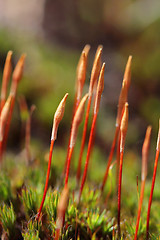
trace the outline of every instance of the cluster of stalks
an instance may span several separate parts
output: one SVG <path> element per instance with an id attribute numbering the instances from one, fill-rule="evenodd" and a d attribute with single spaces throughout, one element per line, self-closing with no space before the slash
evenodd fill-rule
<path id="1" fill-rule="evenodd" d="M 88 170 L 89 162 L 93 141 L 96 126 L 96 122 L 102 93 L 104 86 L 104 79 L 105 63 L 101 64 L 102 46 L 99 46 L 96 53 L 91 74 L 89 89 L 88 93 L 82 98 L 83 88 L 86 76 L 87 59 L 90 48 L 90 46 L 86 45 L 82 52 L 77 68 L 75 100 L 74 105 L 71 128 L 64 171 L 65 181 L 64 188 L 59 205 L 61 206 L 58 210 L 57 215 L 58 213 L 56 239 L 58 239 L 60 234 L 60 230 L 64 224 L 65 212 L 68 196 L 68 182 L 71 159 L 76 141 L 79 126 L 82 121 L 84 113 L 85 103 L 88 100 L 87 108 L 84 123 L 81 145 L 76 177 L 77 181 L 77 185 L 80 185 L 82 159 L 86 138 L 89 116 L 94 89 L 96 92 L 93 102 L 93 115 L 90 133 L 89 137 L 87 154 L 79 192 L 78 203 L 80 200 L 85 183 Z M 122 88 L 120 93 L 117 113 L 115 134 L 105 172 L 101 187 L 101 192 L 103 192 L 108 176 L 116 144 L 117 144 L 117 159 L 116 157 L 117 166 L 118 195 L 118 214 L 117 218 L 118 234 L 118 238 L 121 238 L 120 218 L 121 206 L 121 192 L 122 174 L 123 160 L 125 141 L 128 125 L 128 95 L 131 79 L 131 68 L 132 56 L 129 56 L 126 66 L 122 84 Z M 147 163 L 151 130 L 150 125 L 147 129 L 142 151 L 142 163 L 141 188 L 135 234 L 134 240 L 137 239 L 139 224 L 144 192 L 146 176 L 147 176 Z M 160 134 L 159 132 L 157 143 L 157 152 L 156 157 L 150 197 L 148 207 L 146 234 L 146 240 L 149 236 L 149 218 L 152 199 L 158 159 L 160 146 Z M 36 219 L 39 220 L 40 214 L 42 209 L 46 194 L 48 184 L 51 160 L 53 148 L 53 143 L 56 138 L 52 138 L 49 159 L 46 183 L 42 202 Z M 56 114 L 60 107 L 63 108 L 63 114 L 64 112 L 64 104 L 62 107 L 62 102 L 65 104 L 63 99 L 58 108 L 55 114 L 52 135 L 54 135 L 55 128 L 57 136 L 57 126 L 62 118 L 62 113 Z M 65 203 L 63 207 L 61 203 Z"/>
<path id="2" fill-rule="evenodd" d="M 76 178 L 79 189 L 78 204 L 80 201 L 86 180 L 94 137 L 101 98 L 104 87 L 104 81 L 105 63 L 101 64 L 102 46 L 98 46 L 96 53 L 91 73 L 89 89 L 87 93 L 82 97 L 84 84 L 85 82 L 88 57 L 90 46 L 86 45 L 83 50 L 77 67 L 76 82 L 76 89 L 70 134 L 67 152 L 66 161 L 64 165 L 64 187 L 59 202 L 57 212 L 56 228 L 55 239 L 58 240 L 61 235 L 61 231 L 64 225 L 65 219 L 65 213 L 67 208 L 69 196 L 69 184 L 68 182 L 72 156 L 76 142 L 79 126 L 82 122 L 84 115 L 85 117 L 80 152 L 78 160 Z M 129 56 L 126 66 L 122 83 L 122 86 L 119 98 L 117 113 L 115 133 L 106 168 L 100 189 L 101 193 L 103 193 L 108 177 L 109 170 L 111 166 L 112 161 L 116 145 L 117 145 L 116 164 L 117 162 L 117 173 L 116 177 L 117 181 L 117 188 L 118 192 L 117 197 L 118 206 L 117 225 L 118 239 L 121 239 L 121 197 L 122 179 L 123 159 L 125 143 L 128 125 L 128 107 L 128 95 L 131 79 L 131 68 L 132 56 Z M 1 95 L 0 110 L 0 160 L 1 162 L 4 153 L 11 121 L 18 85 L 22 76 L 25 57 L 23 53 L 13 72 L 11 87 L 7 101 L 6 99 L 8 84 L 12 70 L 11 62 L 12 52 L 9 50 L 6 60 L 3 74 Z M 36 218 L 37 222 L 41 221 L 42 211 L 47 192 L 50 173 L 52 156 L 54 144 L 57 137 L 58 127 L 63 117 L 68 94 L 66 93 L 59 105 L 54 115 L 50 146 L 48 166 L 43 196 Z M 150 140 L 151 132 L 151 125 L 147 129 L 142 151 L 141 189 L 140 194 L 138 210 L 136 227 L 134 239 L 137 240 L 142 205 L 147 174 L 147 164 Z M 157 142 L 155 162 L 151 189 L 148 206 L 146 233 L 146 239 L 149 239 L 149 223 L 151 206 L 155 181 L 160 148 L 160 125 Z M 90 114 L 92 99 L 93 101 L 92 122 L 89 136 L 87 153 L 83 173 L 81 178 L 82 158 L 86 141 L 86 135 L 88 128 L 88 122 Z M 26 122 L 26 141 L 27 159 L 31 158 L 29 149 L 31 116 L 35 107 L 33 105 L 29 112 L 29 116 Z M 21 111 L 27 108 L 24 99 L 19 100 Z M 87 101 L 87 109 L 85 115 L 85 104 Z"/>
<path id="3" fill-rule="evenodd" d="M 12 71 L 12 51 L 9 51 L 7 55 L 4 67 L 3 75 L 2 80 L 1 96 L 0 103 L 0 163 L 2 162 L 3 154 L 4 154 L 7 142 L 12 116 L 13 111 L 16 97 L 17 93 L 17 89 L 19 84 L 22 77 L 24 64 L 25 58 L 25 54 L 22 55 L 19 60 L 13 72 L 13 74 Z M 11 73 L 12 77 L 11 85 L 8 98 L 7 97 L 7 93 L 9 82 L 11 77 Z"/>

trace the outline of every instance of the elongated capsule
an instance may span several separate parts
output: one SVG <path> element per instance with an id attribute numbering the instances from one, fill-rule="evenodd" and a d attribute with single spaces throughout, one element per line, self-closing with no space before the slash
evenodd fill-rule
<path id="1" fill-rule="evenodd" d="M 81 60 L 77 69 L 77 100 L 79 100 L 80 101 L 82 94 L 84 84 L 86 77 L 86 72 L 87 60 L 84 50 L 82 53 Z"/>
<path id="2" fill-rule="evenodd" d="M 57 210 L 57 214 L 56 227 L 57 229 L 61 229 L 63 227 L 64 223 L 64 219 L 66 210 L 68 205 L 69 195 L 69 191 L 68 186 L 65 186 L 61 194 L 58 205 Z"/>
<path id="3" fill-rule="evenodd" d="M 57 133 L 59 124 L 63 117 L 65 109 L 65 105 L 67 97 L 68 97 L 68 93 L 67 92 L 59 104 L 56 111 L 54 115 L 53 125 L 52 129 L 51 140 L 54 140 L 55 141 L 57 137 Z"/>
<path id="4" fill-rule="evenodd" d="M 126 104 L 127 98 L 128 90 L 126 81 L 123 81 L 121 90 L 119 98 L 118 107 L 117 117 L 116 122 L 116 126 L 117 128 L 120 124 L 122 115 L 122 111 L 124 107 L 125 102 Z"/>
<path id="5" fill-rule="evenodd" d="M 84 46 L 86 47 L 84 47 L 79 60 L 77 67 L 77 73 L 79 69 L 79 68 L 81 64 L 83 52 L 85 53 L 86 59 L 88 59 L 88 55 L 90 50 L 90 45 L 88 44 L 86 45 Z"/>
<path id="6" fill-rule="evenodd" d="M 101 64 L 101 59 L 102 51 L 103 47 L 100 45 L 97 50 L 94 61 L 92 69 L 90 82 L 89 91 L 89 97 L 91 97 L 95 83 L 98 78 L 100 72 Z"/>
<path id="7" fill-rule="evenodd" d="M 24 65 L 25 60 L 26 56 L 26 54 L 22 54 L 13 72 L 12 79 L 11 92 L 9 93 L 13 96 L 15 96 L 16 92 L 17 86 L 19 82 L 22 77 Z"/>
<path id="8" fill-rule="evenodd" d="M 156 150 L 160 151 L 160 118 L 159 121 L 159 129 L 157 141 L 157 145 Z"/>
<path id="9" fill-rule="evenodd" d="M 13 52 L 11 51 L 9 51 L 7 55 L 4 67 L 2 82 L 1 96 L 2 97 L 0 98 L 5 100 L 6 99 L 7 87 L 9 79 L 10 79 L 12 68 L 11 60 Z"/>
<path id="10" fill-rule="evenodd" d="M 128 93 L 130 85 L 131 79 L 131 70 L 132 56 L 129 56 L 126 66 L 123 79 L 122 86 L 119 98 L 118 105 L 118 109 L 116 121 L 116 126 L 117 128 L 120 124 L 122 115 L 122 112 L 125 102 L 129 101 L 128 100 Z"/>
<path id="11" fill-rule="evenodd" d="M 70 148 L 71 148 L 75 145 L 78 129 L 78 128 L 83 118 L 85 106 L 85 103 L 88 97 L 88 94 L 86 94 L 82 99 L 75 114 L 73 121 L 71 132 L 70 144 Z"/>
<path id="12" fill-rule="evenodd" d="M 10 108 L 11 100 L 11 96 L 9 96 L 1 112 L 0 119 L 0 141 L 4 140 L 3 139 L 5 128 L 5 126 L 9 112 Z"/>
<path id="13" fill-rule="evenodd" d="M 94 110 L 94 114 L 97 114 L 99 109 L 100 102 L 102 93 L 104 88 L 104 75 L 105 67 L 105 63 L 103 63 L 100 73 L 99 78 L 97 89 L 95 103 Z"/>
<path id="14" fill-rule="evenodd" d="M 124 151 L 125 140 L 128 127 L 128 114 L 129 116 L 128 111 L 128 103 L 125 103 L 124 112 L 122 117 L 120 129 L 121 133 L 121 137 L 120 148 L 120 152 Z"/>
<path id="15" fill-rule="evenodd" d="M 150 139 L 152 127 L 151 126 L 147 126 L 149 127 L 147 128 L 145 138 L 142 149 L 142 168 L 141 175 L 141 179 L 143 182 L 146 178 L 147 174 L 147 169 L 148 155 L 149 151 Z"/>
<path id="16" fill-rule="evenodd" d="M 127 86 L 128 89 L 130 87 L 131 79 L 131 70 L 132 56 L 130 55 L 127 62 L 125 70 L 124 77 L 123 78 L 125 82 L 126 80 Z"/>

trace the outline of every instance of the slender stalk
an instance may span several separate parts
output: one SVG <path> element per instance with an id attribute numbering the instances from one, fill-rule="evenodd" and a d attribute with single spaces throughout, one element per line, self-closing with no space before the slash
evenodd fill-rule
<path id="1" fill-rule="evenodd" d="M 86 94 L 82 99 L 75 114 L 75 116 L 73 120 L 71 132 L 70 138 L 69 155 L 68 153 L 67 163 L 65 179 L 65 186 L 69 185 L 68 184 L 69 171 L 70 167 L 71 159 L 74 148 L 76 141 L 78 130 L 79 126 L 82 121 L 84 113 L 85 103 L 88 97 L 88 94 Z"/>
<path id="2" fill-rule="evenodd" d="M 125 141 L 128 125 L 128 102 L 127 104 L 126 102 L 125 107 L 121 123 L 120 132 L 120 139 L 121 137 L 120 146 L 120 159 L 119 170 L 119 174 L 118 191 L 118 216 L 117 220 L 118 228 L 118 236 L 119 240 L 121 237 L 120 220 L 121 204 L 121 192 L 122 176 L 123 159 L 124 150 L 125 142 Z"/>
<path id="3" fill-rule="evenodd" d="M 107 181 L 109 169 L 112 161 L 114 151 L 118 135 L 119 131 L 119 126 L 117 126 L 115 132 L 114 141 L 113 139 L 111 150 L 110 152 L 108 161 L 105 174 L 103 180 L 101 187 L 101 192 L 103 192 L 106 181 Z"/>
<path id="4" fill-rule="evenodd" d="M 89 140 L 87 154 L 85 165 L 85 166 L 82 178 L 79 194 L 79 202 L 81 197 L 81 196 L 85 182 L 87 174 L 88 169 L 89 161 L 91 150 L 92 144 L 96 122 L 99 109 L 101 97 L 104 87 L 104 77 L 105 63 L 103 63 L 100 73 L 97 89 L 95 104 L 94 109 L 94 114 L 91 128 Z"/>
<path id="5" fill-rule="evenodd" d="M 70 147 L 69 150 L 69 152 L 67 162 L 66 174 L 65 179 L 65 186 L 68 186 L 68 182 L 69 174 L 70 167 L 71 159 L 74 147 Z"/>
<path id="6" fill-rule="evenodd" d="M 22 77 L 24 65 L 24 63 L 26 55 L 24 53 L 20 58 L 14 70 L 12 78 L 11 90 L 10 91 L 11 103 L 10 110 L 8 118 L 6 125 L 4 136 L 3 143 L 3 150 L 2 155 L 5 152 L 7 141 L 9 131 L 11 122 L 11 120 L 13 112 L 15 101 L 17 90 L 18 85 Z"/>
<path id="7" fill-rule="evenodd" d="M 81 171 L 82 158 L 84 149 L 85 142 L 87 130 L 89 115 L 91 104 L 92 97 L 93 93 L 93 89 L 95 85 L 99 75 L 100 71 L 100 67 L 102 51 L 102 46 L 100 45 L 97 50 L 95 57 L 91 74 L 90 84 L 89 89 L 89 95 L 87 108 L 85 120 L 83 131 L 82 139 L 81 144 L 80 153 L 78 163 L 76 179 L 77 177 L 77 183 L 79 183 Z"/>
<path id="8" fill-rule="evenodd" d="M 142 181 L 141 182 L 141 188 L 139 201 L 138 212 L 137 218 L 136 227 L 135 233 L 134 240 L 137 240 L 137 238 L 139 226 L 140 217 L 141 211 L 143 200 L 145 185 L 145 180 L 144 180 Z"/>
<path id="9" fill-rule="evenodd" d="M 60 236 L 60 229 L 56 229 L 55 240 L 59 240 Z"/>
<path id="10" fill-rule="evenodd" d="M 38 221 L 42 210 L 46 195 L 48 187 L 49 178 L 50 174 L 51 163 L 53 150 L 54 142 L 54 140 L 51 140 L 50 148 L 49 159 L 47 173 L 45 186 L 42 200 L 40 206 L 40 207 L 38 211 L 38 213 L 36 219 Z"/>
<path id="11" fill-rule="evenodd" d="M 156 176 L 158 161 L 160 150 L 160 119 L 159 121 L 159 129 L 157 142 L 156 153 L 154 167 L 152 182 L 150 195 L 149 200 L 148 206 L 147 217 L 146 232 L 146 240 L 150 239 L 149 238 L 149 226 L 150 214 L 152 201 L 154 188 Z"/>
<path id="12" fill-rule="evenodd" d="M 145 138 L 144 143 L 142 149 L 142 164 L 141 181 L 141 189 L 139 202 L 137 218 L 136 227 L 135 233 L 134 240 L 137 240 L 138 231 L 139 227 L 139 223 L 140 219 L 141 211 L 143 200 L 145 184 L 147 173 L 147 167 L 148 157 L 150 141 L 151 131 L 151 127 L 150 125 L 147 129 Z"/>
<path id="13" fill-rule="evenodd" d="M 108 176 L 108 173 L 110 165 L 112 161 L 113 156 L 116 144 L 119 133 L 121 120 L 123 113 L 122 111 L 126 102 L 127 102 L 128 97 L 128 93 L 131 80 L 131 68 L 132 56 L 129 56 L 126 66 L 123 79 L 122 86 L 119 98 L 118 105 L 117 115 L 116 122 L 116 128 L 114 137 L 111 148 L 110 152 L 106 169 L 104 177 L 102 183 L 101 188 L 101 192 L 103 192 Z M 119 170 L 118 165 L 119 167 L 119 165 L 118 161 L 117 164 L 117 174 Z M 118 154 L 117 152 L 117 157 L 119 160 Z M 117 178 L 118 180 L 118 177 Z"/>
<path id="14" fill-rule="evenodd" d="M 75 101 L 74 111 L 73 112 L 72 117 L 72 121 L 70 133 L 68 145 L 67 149 L 67 153 L 64 165 L 63 174 L 64 177 L 66 171 L 69 154 L 70 148 L 70 143 L 71 133 L 73 122 L 74 117 L 77 110 L 80 102 L 79 101 L 78 99 L 77 101 Z"/>
<path id="15" fill-rule="evenodd" d="M 83 50 L 80 57 L 77 67 L 76 78 L 76 90 L 74 104 L 72 118 L 72 122 L 71 124 L 70 135 L 67 149 L 67 153 L 65 162 L 64 166 L 63 175 L 65 175 L 67 164 L 69 152 L 70 140 L 72 128 L 73 120 L 76 112 L 78 108 L 79 104 L 81 100 L 83 89 L 86 77 L 86 73 L 87 63 L 88 55 L 90 48 L 90 46 L 88 45 L 86 45 Z"/>
<path id="16" fill-rule="evenodd" d="M 97 114 L 94 114 L 94 115 L 92 123 L 90 135 L 89 140 L 87 154 L 85 165 L 84 171 L 83 174 L 80 188 L 79 197 L 79 202 L 81 197 L 81 196 L 85 182 L 87 174 L 89 161 L 91 150 L 91 149 L 93 138 L 95 128 L 97 116 Z"/>
<path id="17" fill-rule="evenodd" d="M 120 134 L 120 130 L 119 133 L 117 144 L 117 148 L 116 159 L 117 163 L 116 170 L 116 182 L 118 183 L 119 170 L 120 158 L 120 137 L 121 139 Z"/>
<path id="18" fill-rule="evenodd" d="M 77 183 L 79 183 L 81 172 L 82 159 L 84 148 L 86 136 L 88 122 L 90 109 L 91 103 L 91 97 L 90 99 L 89 97 L 88 102 L 87 108 L 85 121 L 84 125 L 82 138 L 80 152 L 78 163 L 77 172 L 76 179 L 77 177 Z"/>
<path id="19" fill-rule="evenodd" d="M 63 117 L 64 113 L 66 100 L 68 96 L 68 94 L 67 92 L 61 101 L 54 115 L 53 127 L 52 128 L 51 140 L 49 156 L 48 168 L 47 170 L 46 181 L 43 196 L 38 213 L 36 217 L 37 222 L 38 221 L 42 210 L 46 195 L 48 187 L 49 178 L 50 174 L 51 163 L 53 150 L 54 143 L 57 137 L 57 133 L 59 124 Z"/>
<path id="20" fill-rule="evenodd" d="M 156 177 L 157 168 L 159 155 L 159 150 L 156 150 L 156 154 L 154 168 L 153 176 L 152 181 L 151 190 L 149 199 L 148 208 L 147 215 L 147 219 L 146 234 L 146 239 L 148 240 L 149 238 L 149 225 L 150 213 L 152 201 L 153 194 L 155 181 Z"/>
<path id="21" fill-rule="evenodd" d="M 121 234 L 120 224 L 120 220 L 121 204 L 121 190 L 122 178 L 122 174 L 123 158 L 123 150 L 120 154 L 120 158 L 119 171 L 119 175 L 118 190 L 118 236 L 120 240 Z"/>

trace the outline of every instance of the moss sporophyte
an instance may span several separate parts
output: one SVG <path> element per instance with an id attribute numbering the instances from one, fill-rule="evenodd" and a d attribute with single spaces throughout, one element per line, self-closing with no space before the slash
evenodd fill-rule
<path id="1" fill-rule="evenodd" d="M 15 104 L 16 98 L 18 94 L 17 89 L 22 78 L 25 59 L 26 55 L 22 54 L 12 74 L 12 51 L 8 52 L 4 68 L 2 80 L 0 110 L 0 161 L 1 165 L 0 186 L 0 233 L 1 239 L 23 239 L 27 240 L 50 239 L 84 239 L 88 240 L 93 239 L 157 239 L 159 227 L 155 211 L 151 212 L 151 205 L 153 201 L 153 207 L 158 203 L 153 198 L 153 194 L 157 171 L 157 167 L 160 149 L 160 122 L 157 142 L 156 153 L 151 190 L 148 187 L 150 181 L 146 182 L 147 176 L 147 167 L 149 155 L 149 149 L 151 137 L 151 125 L 147 128 L 142 150 L 141 188 L 138 200 L 135 198 L 136 192 L 127 193 L 130 187 L 136 185 L 133 179 L 122 182 L 122 176 L 126 180 L 125 173 L 126 175 L 125 166 L 131 163 L 132 175 L 136 178 L 137 169 L 133 164 L 133 160 L 128 160 L 127 149 L 124 150 L 128 126 L 128 118 L 129 113 L 128 94 L 131 81 L 131 72 L 132 56 L 129 56 L 124 73 L 118 104 L 115 133 L 107 163 L 103 162 L 103 170 L 99 170 L 100 164 L 100 155 L 96 153 L 99 151 L 94 141 L 96 137 L 96 126 L 101 98 L 104 89 L 105 73 L 105 64 L 101 62 L 103 46 L 99 45 L 96 52 L 91 73 L 88 93 L 84 93 L 84 88 L 86 77 L 88 59 L 90 50 L 90 46 L 86 45 L 83 50 L 79 60 L 76 73 L 75 94 L 72 115 L 69 128 L 70 131 L 68 145 L 65 150 L 54 146 L 57 136 L 59 124 L 63 125 L 63 119 L 65 108 L 69 100 L 68 93 L 65 94 L 55 111 L 51 135 L 49 155 L 32 158 L 31 137 L 31 117 L 34 110 L 35 106 L 28 107 L 24 96 L 19 97 L 19 102 L 21 115 L 26 115 L 22 120 L 25 125 L 25 151 L 27 162 L 23 161 L 23 157 L 19 158 L 13 155 L 10 159 L 6 150 L 6 146 Z M 81 143 L 77 151 L 77 146 L 79 142 L 79 135 L 82 135 Z M 117 144 L 116 160 L 112 161 L 114 158 L 114 151 Z M 10 89 L 8 92 L 10 77 L 12 79 Z M 84 124 L 82 134 L 79 127 Z M 48 164 L 47 174 L 46 172 L 46 160 Z M 51 163 L 53 153 L 55 160 Z M 92 168 L 90 164 L 95 164 L 96 167 Z M 149 198 L 148 211 L 146 205 Z M 88 123 L 91 117 L 91 127 Z M 145 194 L 146 184 L 148 193 Z M 85 106 L 87 102 L 87 108 L 85 114 Z M 87 145 L 87 132 L 89 137 Z M 96 181 L 96 187 L 93 185 Z M 97 176 L 98 171 L 101 173 Z M 83 173 L 81 178 L 82 168 Z M 84 155 L 86 158 L 84 162 Z M 116 172 L 114 168 L 116 165 Z"/>

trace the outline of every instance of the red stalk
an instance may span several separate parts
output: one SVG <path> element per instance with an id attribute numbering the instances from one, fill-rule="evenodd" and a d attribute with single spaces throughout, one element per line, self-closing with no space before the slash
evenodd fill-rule
<path id="1" fill-rule="evenodd" d="M 128 125 L 128 103 L 126 103 L 125 106 L 124 112 L 122 117 L 120 131 L 120 139 L 121 137 L 120 144 L 120 159 L 119 170 L 119 174 L 118 191 L 118 217 L 117 221 L 118 227 L 118 236 L 119 240 L 121 236 L 120 221 L 121 204 L 121 192 L 122 176 L 123 159 L 124 150 L 125 142 L 125 141 Z"/>
<path id="2" fill-rule="evenodd" d="M 114 151 L 118 135 L 119 131 L 119 127 L 117 125 L 115 132 L 114 141 L 113 139 L 111 150 L 110 152 L 108 161 L 105 174 L 103 180 L 101 188 L 101 192 L 103 192 L 106 181 L 107 181 L 109 169 L 112 161 Z"/>
<path id="3" fill-rule="evenodd" d="M 69 140 L 67 150 L 67 155 L 65 160 L 63 172 L 63 176 L 64 176 L 66 171 L 68 159 L 70 149 L 69 145 L 70 146 L 71 131 L 72 130 L 73 120 L 76 112 L 79 105 L 79 100 L 77 100 L 76 102 L 75 100 L 74 106 L 75 104 L 74 109 L 72 116 L 72 122 L 71 127 Z"/>
<path id="4" fill-rule="evenodd" d="M 68 184 L 69 171 L 70 167 L 71 159 L 73 151 L 76 141 L 76 139 L 78 131 L 79 126 L 82 121 L 84 113 L 85 103 L 88 97 L 88 94 L 86 94 L 82 99 L 75 114 L 73 121 L 72 126 L 70 137 L 70 143 L 68 156 L 67 160 L 67 164 L 65 180 L 65 186 L 69 185 Z"/>
<path id="5" fill-rule="evenodd" d="M 118 105 L 117 115 L 116 122 L 116 128 L 114 138 L 112 144 L 111 150 L 110 152 L 108 161 L 105 174 L 103 180 L 101 188 L 101 192 L 103 192 L 108 176 L 108 173 L 110 165 L 112 161 L 113 156 L 119 132 L 121 120 L 123 113 L 122 111 L 124 107 L 125 103 L 126 102 L 127 102 L 129 88 L 131 80 L 131 68 L 132 56 L 129 56 L 126 66 L 123 79 L 122 86 L 119 98 Z M 119 165 L 119 161 L 117 161 L 117 172 L 118 174 L 119 168 L 118 170 Z M 117 151 L 117 159 L 119 159 L 119 154 Z M 118 146 L 120 143 L 120 142 L 118 142 Z M 117 174 L 117 179 L 118 179 L 118 175 Z M 117 150 L 118 152 L 118 148 L 117 146 Z M 120 141 L 120 137 L 119 140 Z"/>
<path id="6" fill-rule="evenodd" d="M 136 224 L 136 228 L 134 240 L 137 240 L 137 238 L 139 226 L 140 217 L 141 211 L 143 200 L 145 185 L 145 181 L 144 179 L 141 183 L 141 189 L 139 202 L 138 211 L 137 220 Z"/>
<path id="7" fill-rule="evenodd" d="M 77 177 L 77 183 L 78 183 L 80 179 L 81 171 L 82 159 L 84 148 L 86 136 L 88 122 L 90 109 L 91 103 L 91 97 L 90 99 L 89 97 L 88 102 L 87 108 L 85 121 L 84 126 L 82 138 L 80 153 L 78 163 L 77 174 L 76 179 Z"/>
<path id="8" fill-rule="evenodd" d="M 68 186 L 69 170 L 70 168 L 71 159 L 74 147 L 70 147 L 72 148 L 69 148 L 69 152 L 67 162 L 66 174 L 65 179 L 65 186 Z"/>
<path id="9" fill-rule="evenodd" d="M 146 234 L 146 239 L 148 240 L 149 238 L 149 225 L 150 213 L 152 201 L 153 194 L 155 181 L 156 177 L 157 168 L 159 155 L 159 150 L 156 150 L 156 154 L 154 168 L 153 176 L 152 181 L 151 191 L 150 194 L 148 206 L 147 219 Z"/>
<path id="10" fill-rule="evenodd" d="M 120 130 L 119 133 L 117 145 L 116 162 L 117 160 L 116 171 L 116 180 L 118 184 L 119 167 L 120 161 L 120 137 L 121 139 L 120 134 Z"/>
<path id="11" fill-rule="evenodd" d="M 159 121 L 159 129 L 157 142 L 156 153 L 154 167 L 152 182 L 150 195 L 149 200 L 148 206 L 147 217 L 146 233 L 146 240 L 150 239 L 149 238 L 149 225 L 150 215 L 152 200 L 154 188 L 156 176 L 158 161 L 160 150 L 160 119 Z"/>
<path id="12" fill-rule="evenodd" d="M 59 124 L 63 117 L 64 113 L 66 100 L 68 96 L 68 92 L 63 98 L 60 103 L 54 115 L 53 127 L 52 128 L 51 140 L 49 156 L 48 168 L 47 173 L 45 186 L 43 196 L 40 207 L 38 211 L 38 213 L 36 219 L 38 221 L 42 210 L 46 195 L 48 187 L 49 178 L 51 165 L 52 155 L 54 143 L 57 137 L 57 133 Z"/>
<path id="13" fill-rule="evenodd" d="M 97 114 L 94 114 L 93 120 L 92 123 L 90 135 L 89 140 L 87 154 L 85 165 L 84 171 L 83 174 L 80 188 L 79 197 L 79 202 L 81 197 L 81 196 L 85 182 L 87 174 L 88 169 L 89 161 L 91 150 L 92 142 L 94 134 L 95 126 L 96 124 Z"/>
<path id="14" fill-rule="evenodd" d="M 36 219 L 38 222 L 42 209 L 45 199 L 48 187 L 49 178 L 50 174 L 51 163 L 52 157 L 53 148 L 54 144 L 54 140 L 51 140 L 50 148 L 49 159 L 47 173 L 45 186 L 43 196 L 40 207 L 38 211 L 38 213 Z"/>
<path id="15" fill-rule="evenodd" d="M 6 125 L 4 136 L 3 143 L 3 150 L 2 154 L 3 154 L 6 148 L 7 141 L 10 125 L 13 112 L 14 106 L 17 90 L 18 85 L 22 77 L 24 64 L 25 59 L 26 55 L 24 53 L 20 58 L 14 70 L 12 78 L 12 82 L 11 87 L 10 94 L 9 94 L 11 98 L 11 103 L 10 110 L 8 118 Z"/>
<path id="16" fill-rule="evenodd" d="M 73 122 L 74 117 L 78 107 L 81 100 L 83 89 L 86 77 L 87 60 L 89 51 L 90 50 L 90 46 L 88 45 L 86 45 L 83 50 L 80 57 L 77 67 L 76 78 L 76 90 L 74 104 L 72 118 L 72 122 L 70 131 L 70 135 L 67 149 L 67 153 L 65 162 L 64 166 L 63 175 L 65 175 L 67 164 L 69 152 L 70 140 L 72 128 Z"/>
<path id="17" fill-rule="evenodd" d="M 104 77 L 105 63 L 103 63 L 100 73 L 97 89 L 95 102 L 94 109 L 94 114 L 91 128 L 89 140 L 87 154 L 85 165 L 84 171 L 83 174 L 80 188 L 79 197 L 79 202 L 81 197 L 81 196 L 85 182 L 87 174 L 89 162 L 90 155 L 91 151 L 92 143 L 94 135 L 95 125 L 96 127 L 96 121 L 99 109 L 101 97 L 104 87 Z"/>
<path id="18" fill-rule="evenodd" d="M 79 157 L 77 171 L 77 183 L 79 183 L 81 172 L 81 167 L 82 159 L 84 148 L 86 136 L 87 130 L 87 128 L 91 103 L 93 92 L 94 87 L 98 78 L 100 71 L 101 60 L 102 50 L 103 47 L 101 45 L 97 48 L 97 52 L 96 52 L 94 61 L 92 69 L 90 82 L 89 91 L 89 95 L 87 108 L 85 120 L 83 131 L 82 139 L 81 144 L 80 154 Z"/>
<path id="19" fill-rule="evenodd" d="M 120 218 L 121 204 L 121 189 L 122 177 L 122 173 L 123 159 L 123 150 L 120 154 L 120 158 L 119 171 L 119 177 L 118 192 L 118 235 L 120 239 L 121 234 L 120 225 Z"/>
<path id="20" fill-rule="evenodd" d="M 143 200 L 145 184 L 147 173 L 147 167 L 148 157 L 150 141 L 151 131 L 151 127 L 150 125 L 147 129 L 145 138 L 144 143 L 142 149 L 142 163 L 141 180 L 141 189 L 139 202 L 137 218 L 136 228 L 134 240 L 137 240 L 138 231 L 139 227 L 139 223 L 140 219 L 141 211 Z M 137 181 L 138 183 L 138 180 Z"/>

